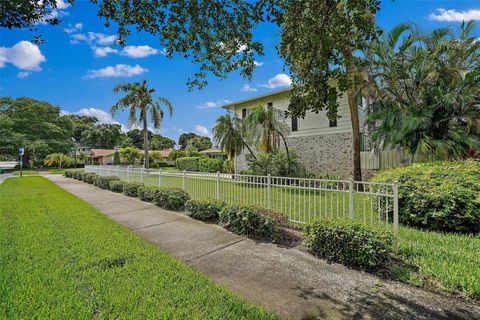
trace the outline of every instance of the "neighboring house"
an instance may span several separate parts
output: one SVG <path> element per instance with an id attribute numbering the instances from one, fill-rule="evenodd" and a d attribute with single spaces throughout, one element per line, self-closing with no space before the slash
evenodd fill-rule
<path id="1" fill-rule="evenodd" d="M 86 154 L 88 154 L 90 152 L 91 148 L 88 146 L 82 143 L 78 143 L 77 142 L 76 147 L 77 156 L 83 153 Z"/>
<path id="2" fill-rule="evenodd" d="M 150 153 L 159 151 L 160 153 L 160 162 L 164 162 L 168 164 L 175 164 L 175 161 L 171 160 L 168 159 L 172 151 L 172 149 L 166 149 L 162 150 L 149 150 Z M 145 153 L 143 149 L 142 152 L 143 155 Z"/>
<path id="3" fill-rule="evenodd" d="M 284 112 L 288 107 L 291 88 L 287 88 L 225 105 L 225 109 L 235 112 L 239 118 L 245 119 L 249 113 L 249 109 L 257 106 L 272 107 L 278 111 L 278 116 L 282 118 L 289 130 L 288 141 L 289 148 L 295 150 L 301 163 L 306 167 L 307 171 L 314 173 L 327 174 L 337 174 L 345 178 L 352 176 L 353 170 L 352 128 L 349 108 L 346 94 L 339 100 L 338 114 L 339 118 L 333 121 L 328 119 L 324 110 L 318 113 L 308 112 L 304 118 L 286 117 Z M 382 167 L 380 163 L 381 157 L 368 149 L 362 123 L 364 122 L 364 112 L 363 99 L 358 99 L 359 116 L 362 136 L 362 167 L 367 176 L 370 170 L 378 169 Z M 247 168 L 244 151 L 236 159 L 236 169 L 240 171 Z M 398 158 L 396 149 L 393 154 L 396 162 Z"/>
<path id="4" fill-rule="evenodd" d="M 88 159 L 90 159 L 89 163 L 93 164 L 104 165 L 109 165 L 113 164 L 114 155 L 117 150 L 111 149 L 91 149 L 87 156 Z"/>
<path id="5" fill-rule="evenodd" d="M 208 149 L 198 152 L 201 154 L 203 154 L 209 157 L 210 158 L 218 159 L 223 161 L 224 160 L 227 158 L 225 152 L 223 152 L 220 148 L 214 147 L 209 149 Z"/>

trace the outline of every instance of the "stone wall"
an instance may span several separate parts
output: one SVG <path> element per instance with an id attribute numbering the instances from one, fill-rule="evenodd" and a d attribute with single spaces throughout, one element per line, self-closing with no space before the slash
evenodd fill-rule
<path id="1" fill-rule="evenodd" d="M 289 137 L 288 142 L 289 148 L 294 149 L 298 156 L 300 161 L 305 167 L 308 172 L 315 173 L 321 175 L 338 175 L 342 178 L 350 178 L 353 174 L 352 134 L 347 132 L 345 133 L 325 134 L 321 135 L 297 137 Z M 239 172 L 247 168 L 247 164 L 245 158 L 245 151 L 237 157 L 237 169 Z"/>

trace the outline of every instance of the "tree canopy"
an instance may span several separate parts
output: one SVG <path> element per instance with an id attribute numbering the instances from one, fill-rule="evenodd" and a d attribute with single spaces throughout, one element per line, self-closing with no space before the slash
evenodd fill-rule
<path id="1" fill-rule="evenodd" d="M 95 148 L 112 149 L 120 142 L 122 138 L 121 125 L 117 124 L 99 124 L 83 132 L 81 136 L 81 141 L 87 145 L 91 148 Z"/>
<path id="2" fill-rule="evenodd" d="M 191 132 L 189 133 L 184 133 L 180 135 L 179 140 L 179 145 L 181 150 L 185 150 L 189 144 L 190 146 L 191 147 L 195 148 L 199 151 L 202 151 L 211 148 L 213 144 L 212 143 L 210 138 L 209 137 L 201 136 L 195 133 Z"/>

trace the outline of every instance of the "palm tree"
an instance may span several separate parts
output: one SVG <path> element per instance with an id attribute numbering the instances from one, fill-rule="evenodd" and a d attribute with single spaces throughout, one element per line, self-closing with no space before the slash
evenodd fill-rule
<path id="1" fill-rule="evenodd" d="M 161 123 L 164 117 L 164 112 L 161 107 L 162 105 L 166 107 L 171 118 L 173 111 L 173 107 L 170 101 L 165 98 L 161 97 L 154 98 L 155 89 L 148 87 L 145 79 L 141 83 L 137 82 L 131 83 L 122 83 L 115 86 L 113 90 L 115 93 L 124 92 L 126 95 L 119 100 L 111 109 L 112 116 L 114 116 L 117 111 L 128 109 L 129 114 L 128 121 L 128 127 L 130 128 L 137 125 L 141 122 L 143 125 L 145 158 L 145 168 L 149 168 L 148 139 L 148 114 L 150 114 L 150 118 L 153 128 L 160 129 Z"/>
<path id="2" fill-rule="evenodd" d="M 367 120 L 373 139 L 380 148 L 400 146 L 409 152 L 411 161 L 418 161 L 467 157 L 471 149 L 477 149 L 480 144 L 480 115 L 477 110 L 480 103 L 480 78 L 478 74 L 480 67 L 480 43 L 472 34 L 474 23 L 462 23 L 458 39 L 449 28 L 436 29 L 429 34 L 423 34 L 408 24 L 403 24 L 396 27 L 382 40 L 373 43 L 365 53 L 365 69 L 368 80 L 365 88 L 372 102 L 369 106 Z"/>
<path id="3" fill-rule="evenodd" d="M 215 141 L 222 150 L 228 154 L 229 160 L 233 158 L 237 155 L 245 148 L 249 151 L 252 156 L 256 159 L 255 155 L 251 149 L 245 141 L 244 136 L 244 127 L 242 121 L 235 115 L 232 116 L 229 112 L 228 114 L 221 116 L 217 119 L 216 124 L 212 131 L 213 131 L 213 136 Z"/>
<path id="4" fill-rule="evenodd" d="M 260 150 L 266 153 L 277 153 L 282 141 L 287 155 L 288 165 L 288 171 L 290 171 L 290 157 L 286 137 L 289 131 L 289 130 L 285 123 L 279 120 L 281 117 L 278 110 L 270 106 L 265 107 L 261 106 L 258 106 L 251 109 L 249 114 L 245 120 L 245 126 L 251 140 L 256 142 L 257 145 Z"/>

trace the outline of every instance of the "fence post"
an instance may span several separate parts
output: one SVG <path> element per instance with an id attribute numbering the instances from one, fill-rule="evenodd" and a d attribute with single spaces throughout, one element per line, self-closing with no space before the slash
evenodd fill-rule
<path id="1" fill-rule="evenodd" d="M 182 188 L 185 192 L 186 190 L 186 170 L 183 170 L 182 181 Z"/>
<path id="2" fill-rule="evenodd" d="M 349 216 L 350 220 L 353 220 L 354 216 L 354 182 L 352 178 L 350 178 L 349 181 Z"/>
<path id="3" fill-rule="evenodd" d="M 393 203 L 393 221 L 394 225 L 393 228 L 395 244 L 396 246 L 398 243 L 398 230 L 399 218 L 398 214 L 399 208 L 399 198 L 398 181 L 394 181 L 393 184 L 393 198 L 394 196 Z"/>
<path id="4" fill-rule="evenodd" d="M 271 207 L 271 176 L 269 173 L 267 176 L 267 208 L 270 209 Z"/>
<path id="5" fill-rule="evenodd" d="M 217 172 L 216 179 L 216 199 L 220 199 L 220 172 Z"/>
<path id="6" fill-rule="evenodd" d="M 162 169 L 159 169 L 159 187 L 161 187 L 162 179 Z"/>

